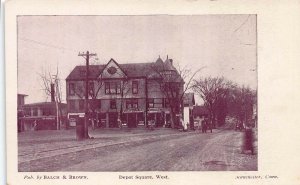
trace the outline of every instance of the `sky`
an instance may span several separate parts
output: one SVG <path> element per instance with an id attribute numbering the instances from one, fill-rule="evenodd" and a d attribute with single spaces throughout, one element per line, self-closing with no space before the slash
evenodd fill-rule
<path id="1" fill-rule="evenodd" d="M 85 59 L 77 54 L 88 51 L 98 55 L 90 60 L 90 64 L 106 64 L 112 57 L 119 63 L 130 63 L 153 62 L 160 56 L 164 61 L 167 57 L 172 58 L 175 64 L 195 70 L 204 67 L 198 74 L 197 78 L 222 76 L 239 84 L 247 86 L 253 89 L 257 89 L 257 57 L 256 15 L 188 15 L 184 16 L 166 15 L 153 15 L 149 16 L 19 16 L 17 20 L 18 30 L 18 93 L 28 95 L 24 101 L 28 103 L 50 101 L 50 97 L 46 96 L 39 73 L 46 72 L 55 75 L 57 68 L 62 85 L 62 100 L 66 103 L 66 90 L 65 79 L 75 66 L 85 64 Z"/>

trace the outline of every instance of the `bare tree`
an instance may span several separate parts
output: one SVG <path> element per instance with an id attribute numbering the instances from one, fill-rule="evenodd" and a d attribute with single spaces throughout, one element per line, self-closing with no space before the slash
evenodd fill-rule
<path id="1" fill-rule="evenodd" d="M 99 107 L 99 103 L 97 100 L 98 94 L 99 94 L 101 89 L 104 85 L 104 83 L 101 75 L 96 79 L 89 79 L 88 83 L 89 83 L 88 95 L 89 97 L 88 105 L 89 115 L 89 119 L 91 120 L 93 128 L 96 120 L 96 112 Z M 73 88 L 74 93 L 80 100 L 84 100 L 85 98 L 85 82 L 76 82 L 78 83 L 74 84 L 74 90 Z"/>
<path id="2" fill-rule="evenodd" d="M 238 120 L 240 125 L 238 126 L 242 127 L 251 123 L 253 112 L 253 106 L 255 105 L 257 97 L 256 92 L 248 87 L 242 86 L 231 89 L 229 101 L 228 102 L 230 107 L 229 112 L 230 115 L 234 117 Z"/>
<path id="3" fill-rule="evenodd" d="M 171 127 L 174 128 L 179 125 L 179 118 L 175 115 L 180 115 L 183 111 L 183 102 L 184 94 L 192 88 L 192 82 L 194 78 L 204 67 L 193 71 L 186 66 L 182 67 L 178 64 L 177 70 L 173 65 L 172 59 L 167 59 L 166 63 L 161 61 L 159 62 L 153 63 L 152 68 L 158 76 L 155 78 L 153 78 L 160 86 L 161 91 L 168 102 L 170 110 Z"/>
<path id="4" fill-rule="evenodd" d="M 204 103 L 204 104 L 209 111 L 209 117 L 214 128 L 216 126 L 216 122 L 218 110 L 223 116 L 221 117 L 225 118 L 226 114 L 224 108 L 226 108 L 226 98 L 228 95 L 229 89 L 233 87 L 234 85 L 233 83 L 227 80 L 223 77 L 205 77 L 207 78 L 202 78 L 193 81 L 193 90 L 203 99 Z"/>
<path id="5" fill-rule="evenodd" d="M 51 97 L 51 101 L 54 101 L 56 105 L 56 113 L 57 129 L 60 129 L 61 124 L 62 120 L 63 112 L 62 114 L 61 99 L 62 101 L 61 81 L 60 81 L 58 68 L 57 66 L 56 72 L 53 76 L 50 71 L 47 71 L 43 69 L 42 72 L 43 73 L 38 73 L 39 77 L 41 78 L 42 84 L 42 89 L 45 93 L 46 97 L 46 102 L 49 96 Z"/>

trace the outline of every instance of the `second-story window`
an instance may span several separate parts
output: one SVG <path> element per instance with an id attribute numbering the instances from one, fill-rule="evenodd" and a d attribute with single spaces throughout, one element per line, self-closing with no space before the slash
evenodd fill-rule
<path id="1" fill-rule="evenodd" d="M 112 109 L 116 109 L 116 100 L 110 100 L 110 108 Z"/>
<path id="2" fill-rule="evenodd" d="M 138 108 L 138 99 L 129 99 L 127 100 L 126 101 L 126 108 Z"/>
<path id="3" fill-rule="evenodd" d="M 105 82 L 105 94 L 120 94 L 121 92 L 121 82 Z"/>
<path id="4" fill-rule="evenodd" d="M 148 106 L 149 108 L 153 108 L 154 106 L 154 99 L 150 98 L 152 99 L 148 99 Z"/>
<path id="5" fill-rule="evenodd" d="M 75 84 L 73 83 L 69 83 L 69 95 L 75 95 Z"/>
<path id="6" fill-rule="evenodd" d="M 76 100 L 68 100 L 68 105 L 69 111 L 73 111 L 76 110 L 75 101 Z"/>
<path id="7" fill-rule="evenodd" d="M 138 81 L 132 81 L 132 92 L 133 94 L 137 94 L 138 92 Z"/>
<path id="8" fill-rule="evenodd" d="M 116 91 L 117 87 L 116 89 L 116 83 L 112 82 L 110 84 L 110 94 L 116 94 L 117 90 Z"/>
<path id="9" fill-rule="evenodd" d="M 79 101 L 79 110 L 83 111 L 85 108 L 85 100 L 81 99 Z"/>
<path id="10" fill-rule="evenodd" d="M 163 107 L 163 99 L 157 98 L 158 99 L 154 99 L 154 107 L 161 108 Z"/>
<path id="11" fill-rule="evenodd" d="M 121 93 L 121 82 L 116 82 L 116 93 L 119 94 Z"/>
<path id="12" fill-rule="evenodd" d="M 94 97 L 94 82 L 89 82 L 89 95 L 93 97 Z"/>
<path id="13" fill-rule="evenodd" d="M 110 92 L 110 83 L 109 82 L 105 82 L 105 94 L 109 94 Z"/>
<path id="14" fill-rule="evenodd" d="M 166 100 L 164 102 L 164 106 L 165 108 L 169 108 L 170 106 L 169 99 L 167 98 L 163 99 Z"/>

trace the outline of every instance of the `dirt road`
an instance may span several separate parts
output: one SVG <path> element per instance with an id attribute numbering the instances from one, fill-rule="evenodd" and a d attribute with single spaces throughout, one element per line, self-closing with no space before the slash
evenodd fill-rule
<path id="1" fill-rule="evenodd" d="M 37 158 L 33 160 L 25 160 L 19 162 L 19 170 L 22 171 L 199 171 L 248 170 L 257 170 L 257 155 L 253 155 L 241 154 L 241 146 L 243 133 L 239 132 L 223 130 L 214 130 L 214 132 L 204 134 L 197 132 L 176 132 L 157 134 L 152 134 L 138 135 L 131 135 L 127 137 L 122 137 L 122 135 L 109 144 L 104 144 L 99 141 L 95 140 L 88 147 L 82 143 L 76 150 L 64 149 L 60 149 L 56 155 Z M 69 150 L 71 152 L 64 152 Z"/>

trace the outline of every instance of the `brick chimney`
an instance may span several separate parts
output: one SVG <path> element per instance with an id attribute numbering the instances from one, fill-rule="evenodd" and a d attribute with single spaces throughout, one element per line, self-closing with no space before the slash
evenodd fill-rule
<path id="1" fill-rule="evenodd" d="M 54 85 L 55 84 L 51 83 L 51 90 L 50 88 L 51 92 L 51 102 L 55 102 L 55 90 Z"/>

